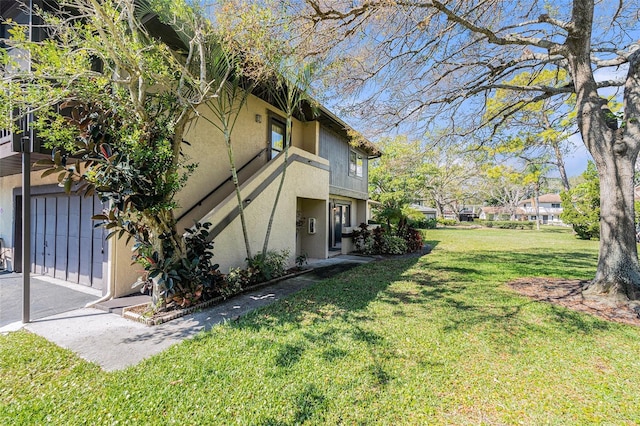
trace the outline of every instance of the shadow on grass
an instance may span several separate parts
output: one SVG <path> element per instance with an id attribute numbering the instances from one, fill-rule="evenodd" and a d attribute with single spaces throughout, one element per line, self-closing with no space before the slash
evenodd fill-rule
<path id="1" fill-rule="evenodd" d="M 394 378 L 384 367 L 384 360 L 389 357 L 388 344 L 383 336 L 362 324 L 370 320 L 368 308 L 372 301 L 387 301 L 390 284 L 403 279 L 404 273 L 414 267 L 420 258 L 405 258 L 369 263 L 340 273 L 273 305 L 257 310 L 231 326 L 259 332 L 264 330 L 266 337 L 255 343 L 270 349 L 274 354 L 269 362 L 273 368 L 271 374 L 278 376 L 291 374 L 309 349 L 317 349 L 319 358 L 327 362 L 337 362 L 358 352 L 365 352 L 370 362 L 367 371 L 370 381 L 380 387 L 385 386 Z M 303 410 L 296 417 L 294 424 L 308 418 L 310 412 Z M 281 424 L 268 419 L 264 424 Z"/>
<path id="2" fill-rule="evenodd" d="M 326 409 L 326 397 L 314 384 L 309 384 L 304 387 L 304 389 L 295 396 L 295 406 L 296 408 L 291 422 L 284 422 L 271 418 L 266 419 L 256 424 L 262 426 L 281 426 L 296 425 L 313 420 L 316 413 L 321 412 Z"/>
<path id="3" fill-rule="evenodd" d="M 552 251 L 545 249 L 534 249 L 536 250 L 503 252 L 499 251 L 476 251 L 468 253 L 460 253 L 456 255 L 457 268 L 463 268 L 467 265 L 473 265 L 475 270 L 480 265 L 492 264 L 495 271 L 494 274 L 507 279 L 530 276 L 541 276 L 574 277 L 583 278 L 595 273 L 597 262 L 597 253 L 557 251 Z M 483 275 L 487 272 L 480 269 L 479 274 Z M 475 278 L 475 273 L 468 276 Z"/>
<path id="4" fill-rule="evenodd" d="M 573 232 L 571 228 L 562 227 L 554 226 L 542 226 L 540 230 L 536 232 L 539 232 L 553 234 L 568 234 Z"/>
<path id="5" fill-rule="evenodd" d="M 412 268 L 420 260 L 416 257 L 393 260 L 374 262 L 348 269 L 311 287 L 301 291 L 280 302 L 265 308 L 257 310 L 243 318 L 237 325 L 241 327 L 256 330 L 266 327 L 274 328 L 287 324 L 299 324 L 303 319 L 314 322 L 328 320 L 336 317 L 357 316 L 359 311 L 364 311 L 370 303 L 374 300 L 394 282 L 401 279 L 404 272 Z"/>
<path id="6" fill-rule="evenodd" d="M 527 334 L 531 331 L 543 333 L 549 332 L 549 327 L 559 326 L 566 332 L 587 334 L 610 329 L 612 324 L 597 318 L 565 308 L 545 303 L 524 300 L 518 295 L 504 289 L 504 283 L 517 278 L 526 277 L 556 277 L 585 279 L 594 273 L 597 261 L 597 253 L 589 253 L 535 249 L 521 252 L 479 251 L 452 254 L 453 258 L 447 260 L 447 265 L 434 264 L 413 277 L 423 287 L 419 298 L 414 298 L 412 303 L 426 303 L 451 310 L 444 331 L 454 331 L 473 328 L 489 324 L 497 331 L 506 331 L 505 337 Z M 533 308 L 538 314 L 534 321 L 530 317 L 523 319 L 522 312 L 526 309 L 530 312 Z M 439 276 L 439 280 L 434 280 L 434 276 Z M 400 303 L 407 299 L 399 298 Z M 453 268 L 450 264 L 458 265 Z"/>
<path id="7" fill-rule="evenodd" d="M 518 353 L 530 338 L 561 339 L 573 334 L 590 334 L 611 328 L 607 322 L 559 307 L 529 300 L 505 289 L 503 283 L 522 276 L 588 276 L 596 266 L 597 254 L 532 249 L 527 251 L 480 251 L 448 253 L 446 257 L 428 257 L 376 262 L 345 271 L 275 304 L 244 317 L 232 327 L 261 332 L 257 340 L 272 352 L 266 366 L 277 377 L 297 374 L 298 369 L 307 369 L 309 362 L 342 365 L 352 357 L 366 360 L 366 381 L 374 388 L 382 388 L 394 383 L 397 377 L 388 369 L 389 361 L 399 356 L 390 337 L 376 326 L 377 321 L 395 321 L 394 326 L 402 329 L 402 321 L 424 321 L 424 326 L 438 331 L 433 335 L 456 342 L 457 336 L 467 340 L 469 335 L 502 352 Z M 326 397 L 321 389 L 308 383 L 301 383 L 300 393 L 291 395 L 294 412 L 288 424 L 269 418 L 258 424 L 279 425 L 321 421 L 326 407 Z M 443 369 L 441 364 L 424 367 Z"/>

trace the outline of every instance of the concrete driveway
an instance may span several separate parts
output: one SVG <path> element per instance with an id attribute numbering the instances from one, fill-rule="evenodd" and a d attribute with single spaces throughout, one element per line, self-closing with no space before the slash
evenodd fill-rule
<path id="1" fill-rule="evenodd" d="M 31 300 L 30 317 L 32 321 L 83 307 L 88 303 L 99 299 L 101 295 L 100 291 L 79 285 L 67 283 L 46 277 L 31 276 Z M 22 274 L 3 272 L 0 276 L 0 330 L 10 324 L 22 321 Z"/>

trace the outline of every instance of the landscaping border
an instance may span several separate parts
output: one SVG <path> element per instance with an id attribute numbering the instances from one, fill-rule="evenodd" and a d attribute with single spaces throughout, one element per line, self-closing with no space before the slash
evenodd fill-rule
<path id="1" fill-rule="evenodd" d="M 159 313 L 149 317 L 132 311 L 142 306 L 149 306 L 151 302 L 130 306 L 123 308 L 122 317 L 134 321 L 141 323 L 147 326 L 156 326 L 192 313 L 198 310 L 206 308 L 228 299 L 221 296 L 214 298 L 183 309 L 177 309 L 162 313 Z M 233 297 L 274 284 L 280 281 L 308 273 L 314 271 L 314 267 L 290 273 L 274 279 L 253 285 L 244 289 L 240 292 L 232 296 Z"/>

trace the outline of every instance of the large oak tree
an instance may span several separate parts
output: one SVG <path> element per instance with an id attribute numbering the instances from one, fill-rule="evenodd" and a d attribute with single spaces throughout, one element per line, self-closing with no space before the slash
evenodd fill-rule
<path id="1" fill-rule="evenodd" d="M 552 98 L 575 96 L 578 128 L 585 145 L 595 160 L 601 184 L 601 228 L 600 253 L 596 276 L 584 291 L 617 299 L 637 299 L 640 295 L 640 271 L 634 234 L 633 176 L 640 145 L 640 52 L 638 48 L 638 2 L 623 0 L 609 1 L 579 0 L 554 2 L 499 0 L 354 1 L 307 0 L 290 4 L 304 42 L 317 47 L 308 51 L 323 54 L 339 65 L 341 90 L 356 89 L 360 102 L 353 104 L 353 110 L 384 124 L 412 124 L 421 129 L 445 123 L 452 129 L 473 126 L 476 131 L 496 127 L 530 103 Z M 623 87 L 623 114 L 617 117 L 611 113 L 599 89 L 605 87 Z M 512 101 L 490 115 L 485 114 L 486 98 L 498 90 L 513 91 Z M 626 76 L 595 79 L 599 69 L 627 66 Z M 569 80 L 536 81 L 537 74 L 553 71 L 568 74 Z M 531 82 L 515 83 L 514 76 L 527 71 L 532 77 Z"/>

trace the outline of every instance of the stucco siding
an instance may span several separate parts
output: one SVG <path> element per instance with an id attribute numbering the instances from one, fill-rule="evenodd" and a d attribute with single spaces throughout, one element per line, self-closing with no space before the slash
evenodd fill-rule
<path id="1" fill-rule="evenodd" d="M 269 250 L 289 250 L 289 263 L 293 264 L 296 253 L 296 214 L 298 206 L 298 198 L 321 200 L 328 200 L 328 164 L 321 159 L 296 148 L 291 148 L 290 156 L 300 156 L 305 161 L 293 161 L 287 166 L 285 181 L 277 208 L 269 243 Z M 244 210 L 248 226 L 248 233 L 253 254 L 261 251 L 271 210 L 277 191 L 280 179 L 278 176 L 259 192 L 258 196 L 250 199 Z M 226 273 L 230 267 L 243 267 L 246 254 L 239 215 L 234 217 L 214 238 L 214 261 L 220 265 L 220 270 Z M 242 187 L 242 194 L 250 194 L 264 182 L 266 177 L 272 174 L 282 163 L 283 157 L 269 163 Z M 203 219 L 217 225 L 237 209 L 236 203 L 230 198 L 218 206 Z M 327 236 L 326 224 L 326 216 L 316 218 L 318 227 L 315 234 L 306 238 L 315 240 L 319 245 L 324 247 Z M 310 163 L 317 163 L 325 167 L 316 167 Z"/>

